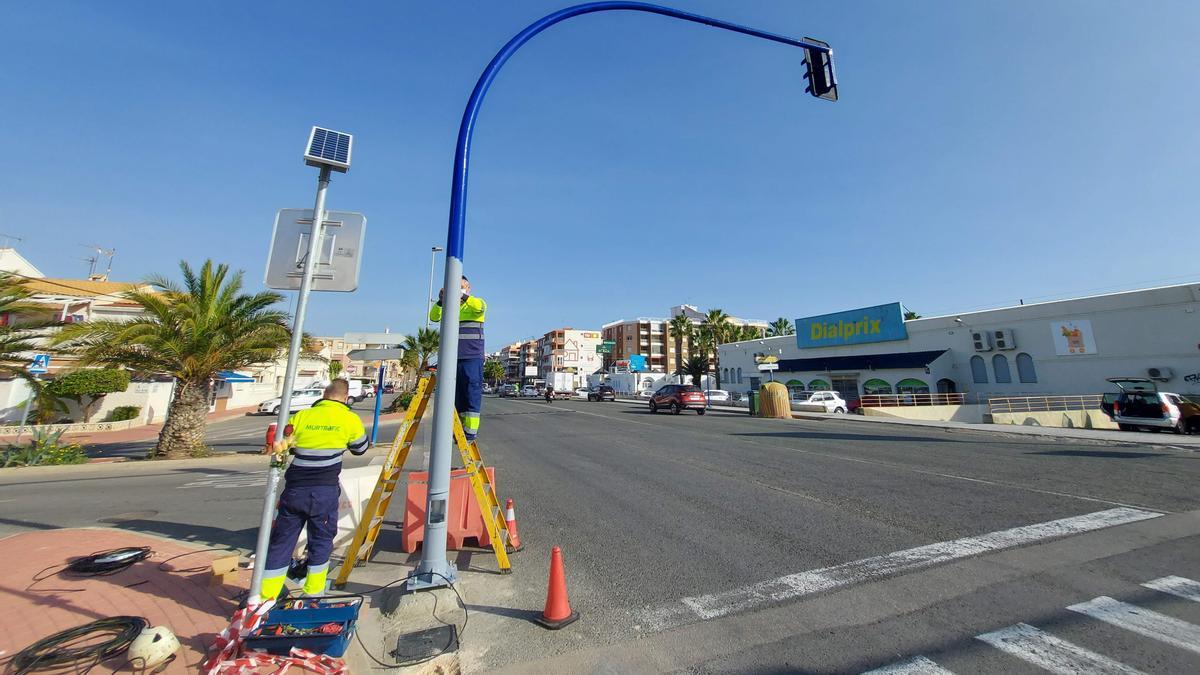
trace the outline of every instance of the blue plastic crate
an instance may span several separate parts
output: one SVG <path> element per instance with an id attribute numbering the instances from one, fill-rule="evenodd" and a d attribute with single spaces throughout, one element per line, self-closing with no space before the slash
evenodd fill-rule
<path id="1" fill-rule="evenodd" d="M 361 596 L 332 596 L 317 599 L 295 599 L 283 602 L 281 607 L 273 609 L 269 612 L 257 631 L 244 642 L 247 649 L 286 656 L 294 646 L 316 653 L 339 657 L 343 655 L 356 628 L 356 622 L 363 599 Z M 342 630 L 339 634 L 271 635 L 275 626 L 288 625 L 298 628 L 314 628 L 331 623 L 342 624 Z M 294 609 L 289 608 L 298 600 L 305 603 L 304 608 Z M 308 606 L 315 601 L 316 607 Z M 330 606 L 346 603 L 340 607 Z"/>

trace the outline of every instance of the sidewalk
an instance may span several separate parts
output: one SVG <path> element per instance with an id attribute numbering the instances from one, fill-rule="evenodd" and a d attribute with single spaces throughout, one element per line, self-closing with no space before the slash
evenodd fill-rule
<path id="1" fill-rule="evenodd" d="M 0 583 L 0 595 L 5 611 L 0 614 L 0 656 L 8 656 L 53 633 L 107 617 L 123 615 L 142 616 L 152 626 L 165 625 L 177 635 L 183 647 L 165 673 L 195 673 L 215 635 L 225 628 L 238 603 L 233 598 L 248 587 L 250 572 L 239 571 L 236 585 L 210 586 L 207 571 L 187 572 L 188 568 L 207 567 L 221 552 L 198 552 L 204 550 L 163 539 L 110 528 L 54 529 L 23 533 L 0 539 L 0 568 L 6 571 Z M 113 575 L 81 578 L 55 575 L 38 582 L 33 580 L 41 571 L 61 566 L 70 559 L 109 549 L 149 545 L 153 552 L 149 558 Z M 127 671 L 120 656 L 102 665 L 105 672 L 118 668 Z M 195 553 L 163 565 L 169 557 Z"/>
<path id="2" fill-rule="evenodd" d="M 78 433 L 74 434 L 64 434 L 62 438 L 63 442 L 73 442 L 84 446 L 97 443 L 123 443 L 156 440 L 164 424 L 156 423 L 119 431 Z M 254 410 L 255 406 L 247 406 L 218 412 L 210 413 L 205 420 L 207 424 L 222 420 L 244 416 Z"/>
<path id="3" fill-rule="evenodd" d="M 900 418 L 869 416 L 853 414 L 834 414 L 802 412 L 792 411 L 793 419 L 816 421 L 837 420 L 854 423 L 912 426 L 951 431 L 963 431 L 1079 441 L 1117 445 L 1170 447 L 1200 452 L 1200 435 L 1179 435 L 1169 432 L 1126 432 L 1115 430 L 994 424 L 975 424 L 962 422 L 914 420 Z M 715 410 L 747 414 L 747 408 L 731 406 L 711 406 Z"/>

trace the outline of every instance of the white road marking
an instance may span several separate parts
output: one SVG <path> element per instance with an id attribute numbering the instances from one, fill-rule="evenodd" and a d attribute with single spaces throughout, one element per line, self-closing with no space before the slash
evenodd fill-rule
<path id="1" fill-rule="evenodd" d="M 1143 583 L 1142 586 L 1200 603 L 1200 582 L 1177 576 L 1169 576 Z"/>
<path id="2" fill-rule="evenodd" d="M 266 486 L 268 471 L 260 471 L 231 474 L 206 474 L 203 479 L 191 482 L 178 486 L 178 489 L 199 488 L 212 488 L 216 489 Z"/>
<path id="3" fill-rule="evenodd" d="M 866 672 L 861 675 L 953 675 L 952 671 L 943 668 L 928 658 L 921 656 L 917 656 L 908 660 Z"/>
<path id="4" fill-rule="evenodd" d="M 1115 674 L 1136 675 L 1142 672 L 1112 659 L 1049 634 L 1031 625 L 1019 623 L 1012 626 L 976 636 L 980 640 L 1002 651 L 1050 672 L 1062 675 L 1089 674 Z"/>
<path id="5" fill-rule="evenodd" d="M 1149 610 L 1105 596 L 1101 596 L 1087 602 L 1070 606 L 1066 609 L 1092 617 L 1113 625 L 1194 653 L 1200 653 L 1200 627 L 1164 614 Z"/>
<path id="6" fill-rule="evenodd" d="M 1054 538 L 1058 538 L 1160 517 L 1161 513 L 1128 508 L 1116 508 L 1057 520 L 922 546 L 824 568 L 792 574 L 724 592 L 685 598 L 680 601 L 641 612 L 642 623 L 654 630 L 662 630 L 698 620 L 707 620 L 775 602 L 801 597 L 933 566 L 982 554 L 999 551 Z"/>

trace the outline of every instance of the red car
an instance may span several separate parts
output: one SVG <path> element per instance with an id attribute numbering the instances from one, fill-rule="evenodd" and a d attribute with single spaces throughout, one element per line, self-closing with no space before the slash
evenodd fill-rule
<path id="1" fill-rule="evenodd" d="M 702 390 L 694 385 L 686 385 L 672 384 L 663 386 L 654 393 L 650 399 L 649 406 L 651 412 L 655 413 L 662 409 L 668 409 L 674 414 L 678 414 L 685 409 L 694 409 L 700 415 L 706 414 L 707 400 Z"/>

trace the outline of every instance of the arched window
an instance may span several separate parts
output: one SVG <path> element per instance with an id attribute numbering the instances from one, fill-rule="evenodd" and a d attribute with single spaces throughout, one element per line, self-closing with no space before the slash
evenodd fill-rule
<path id="1" fill-rule="evenodd" d="M 830 386 L 828 382 L 822 379 L 813 379 L 809 384 L 809 390 L 814 391 L 823 391 L 830 390 Z"/>
<path id="2" fill-rule="evenodd" d="M 1012 381 L 1007 357 L 1002 354 L 996 354 L 993 358 L 993 369 L 995 376 L 996 383 L 1011 383 Z"/>
<path id="3" fill-rule="evenodd" d="M 1016 363 L 1020 383 L 1037 383 L 1037 377 L 1034 362 L 1031 356 L 1027 353 L 1019 353 L 1016 358 Z"/>
<path id="4" fill-rule="evenodd" d="M 863 393 L 869 395 L 892 394 L 892 388 L 889 383 L 881 379 L 869 379 L 863 385 Z"/>
<path id="5" fill-rule="evenodd" d="M 723 368 L 722 371 L 722 381 L 726 383 L 729 382 L 729 369 L 727 368 Z"/>
<path id="6" fill-rule="evenodd" d="M 739 366 L 737 369 L 737 375 L 736 380 L 738 384 L 743 384 L 743 379 L 742 370 Z"/>
<path id="7" fill-rule="evenodd" d="M 926 394 L 930 393 L 929 386 L 924 381 L 913 378 L 907 378 L 900 381 L 896 384 L 896 394 Z"/>
<path id="8" fill-rule="evenodd" d="M 989 382 L 987 372 L 986 365 L 982 357 L 976 355 L 971 357 L 970 362 L 970 366 L 974 383 L 980 383 L 985 384 Z"/>

